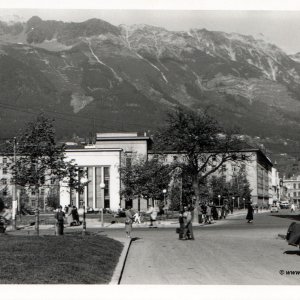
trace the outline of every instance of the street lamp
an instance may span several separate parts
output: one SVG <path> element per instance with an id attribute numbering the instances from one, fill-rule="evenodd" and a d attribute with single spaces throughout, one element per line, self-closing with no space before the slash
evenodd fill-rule
<path id="1" fill-rule="evenodd" d="M 166 189 L 162 189 L 164 190 L 162 191 L 164 196 L 164 212 L 166 212 L 166 208 L 165 210 L 166 204 L 166 196 L 167 190 Z M 167 216 L 166 217 L 167 219 Z"/>
<path id="2" fill-rule="evenodd" d="M 244 208 L 245 210 L 245 198 L 243 198 Z"/>
<path id="3" fill-rule="evenodd" d="M 104 203 L 102 208 L 100 208 L 101 218 L 101 227 L 105 226 L 104 225 L 104 221 L 103 219 L 104 219 L 103 217 Z M 101 182 L 100 185 L 99 184 L 101 190 L 104 190 L 105 186 L 105 183 L 103 182 Z"/>
<path id="4" fill-rule="evenodd" d="M 166 205 L 165 197 L 166 197 L 167 190 L 166 189 L 162 189 L 164 190 L 162 191 L 164 196 L 164 205 Z"/>
<path id="5" fill-rule="evenodd" d="M 86 210 L 85 203 L 84 201 L 83 208 L 83 233 L 81 234 L 85 235 L 86 233 Z M 80 182 L 82 186 L 85 186 L 88 181 L 89 180 L 85 177 L 81 177 L 83 178 L 80 178 Z"/>
<path id="6" fill-rule="evenodd" d="M 235 197 L 232 197 L 232 206 L 234 209 L 234 203 Z"/>
<path id="7" fill-rule="evenodd" d="M 221 195 L 218 195 L 219 207 L 220 205 L 220 203 Z"/>

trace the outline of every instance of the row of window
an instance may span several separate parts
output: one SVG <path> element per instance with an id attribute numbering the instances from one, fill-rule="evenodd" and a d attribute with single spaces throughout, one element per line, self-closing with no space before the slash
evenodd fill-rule
<path id="1" fill-rule="evenodd" d="M 5 190 L 2 190 L 1 193 L 3 196 L 8 196 L 8 192 L 5 188 Z M 44 189 L 40 189 L 40 196 L 44 196 L 45 195 L 45 191 Z M 31 196 L 35 196 L 36 194 L 34 190 L 31 191 Z"/>
<path id="2" fill-rule="evenodd" d="M 300 192 L 293 192 L 293 197 L 295 197 L 300 196 Z M 291 197 L 292 193 L 288 193 L 288 196 Z"/>
<path id="3" fill-rule="evenodd" d="M 13 183 L 12 179 L 10 182 L 10 180 L 6 178 L 2 178 L 0 181 L 1 184 L 4 185 L 11 183 L 13 184 Z M 54 185 L 56 181 L 55 178 L 51 178 L 50 180 L 50 184 L 53 185 Z"/>

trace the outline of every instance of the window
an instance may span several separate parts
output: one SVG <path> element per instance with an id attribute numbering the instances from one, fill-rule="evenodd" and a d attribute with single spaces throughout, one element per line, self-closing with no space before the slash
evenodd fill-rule
<path id="1" fill-rule="evenodd" d="M 298 189 L 300 189 L 300 182 L 298 185 Z"/>
<path id="2" fill-rule="evenodd" d="M 7 168 L 5 166 L 3 169 L 3 174 L 6 175 L 7 173 Z"/>
<path id="3" fill-rule="evenodd" d="M 46 190 L 42 189 L 40 191 L 41 196 L 44 196 L 45 195 L 45 191 Z"/>
<path id="4" fill-rule="evenodd" d="M 3 164 L 7 164 L 7 158 L 5 157 L 3 157 Z"/>
<path id="5" fill-rule="evenodd" d="M 55 178 L 53 177 L 51 177 L 50 181 L 51 185 L 54 185 L 55 183 Z"/>
<path id="6" fill-rule="evenodd" d="M 296 188 L 296 184 L 294 182 L 293 187 L 295 190 Z"/>
<path id="7" fill-rule="evenodd" d="M 7 183 L 7 179 L 3 178 L 1 180 L 3 185 L 6 185 Z"/>
<path id="8" fill-rule="evenodd" d="M 32 197 L 33 196 L 35 196 L 35 191 L 33 189 L 31 192 Z"/>
<path id="9" fill-rule="evenodd" d="M 243 161 L 244 160 L 246 159 L 246 155 L 244 154 L 243 153 L 241 157 Z"/>
<path id="10" fill-rule="evenodd" d="M 222 165 L 222 172 L 226 172 L 227 168 L 226 170 L 226 165 Z"/>
<path id="11" fill-rule="evenodd" d="M 297 195 L 297 193 L 295 192 L 293 192 L 293 196 L 296 197 Z"/>

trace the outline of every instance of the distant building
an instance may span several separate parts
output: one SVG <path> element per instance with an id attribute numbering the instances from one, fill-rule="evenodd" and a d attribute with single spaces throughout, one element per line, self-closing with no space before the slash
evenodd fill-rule
<path id="1" fill-rule="evenodd" d="M 271 183 L 270 178 L 272 174 L 272 164 L 269 158 L 259 149 L 246 149 L 239 152 L 241 159 L 237 162 L 233 160 L 225 162 L 220 168 L 217 172 L 213 173 L 214 176 L 222 176 L 225 181 L 235 180 L 240 169 L 243 168 L 250 185 L 251 193 L 251 200 L 253 204 L 257 204 L 261 206 L 265 206 L 269 204 Z M 180 160 L 182 155 L 178 153 L 172 152 L 167 153 L 165 160 L 168 164 L 175 160 Z M 150 151 L 148 153 L 148 157 L 151 158 L 156 154 Z M 237 202 L 247 201 L 247 199 L 238 199 Z M 218 160 L 218 157 L 216 157 L 216 164 Z M 251 159 L 246 159 L 246 157 Z"/>
<path id="2" fill-rule="evenodd" d="M 293 203 L 300 205 L 300 176 L 295 176 L 291 178 L 283 178 L 282 184 L 284 189 L 285 189 L 285 195 L 287 199 L 288 200 Z"/>

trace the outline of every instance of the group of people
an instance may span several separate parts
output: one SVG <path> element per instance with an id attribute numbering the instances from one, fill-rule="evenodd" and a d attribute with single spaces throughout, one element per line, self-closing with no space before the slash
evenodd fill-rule
<path id="1" fill-rule="evenodd" d="M 78 212 L 77 207 L 73 205 L 73 206 L 69 204 L 68 206 L 65 206 L 64 210 L 67 217 L 67 223 L 70 225 L 68 226 L 73 226 L 80 225 L 79 215 Z"/>
<path id="2" fill-rule="evenodd" d="M 225 219 L 229 213 L 229 212 L 233 213 L 233 209 L 232 206 L 226 203 L 223 204 L 219 210 L 213 203 L 205 204 L 207 203 L 202 203 L 199 205 L 198 216 L 199 223 L 205 223 L 210 224 L 215 220 L 221 219 Z"/>
<path id="3" fill-rule="evenodd" d="M 126 236 L 129 238 L 131 238 L 132 225 L 133 223 L 137 223 L 140 224 L 141 222 L 141 215 L 138 211 L 134 213 L 129 205 L 125 211 L 125 228 Z M 158 214 L 160 210 L 159 209 L 157 206 L 153 206 L 149 205 L 146 214 L 148 214 L 150 219 L 149 229 L 150 228 L 157 228 L 156 224 Z"/>
<path id="4" fill-rule="evenodd" d="M 191 206 L 184 206 L 183 211 L 182 209 L 179 213 L 179 223 L 180 227 L 179 228 L 179 239 L 182 240 L 194 240 L 193 227 L 192 228 L 193 212 L 194 208 L 190 205 Z"/>
<path id="5" fill-rule="evenodd" d="M 55 214 L 56 224 L 56 231 L 57 235 L 63 235 L 64 231 L 65 216 L 66 217 L 67 215 L 67 222 L 69 226 L 79 225 L 82 223 L 80 223 L 78 211 L 76 206 L 73 206 L 69 205 L 64 207 L 64 210 L 63 210 L 61 205 L 60 205 L 57 210 Z"/>

